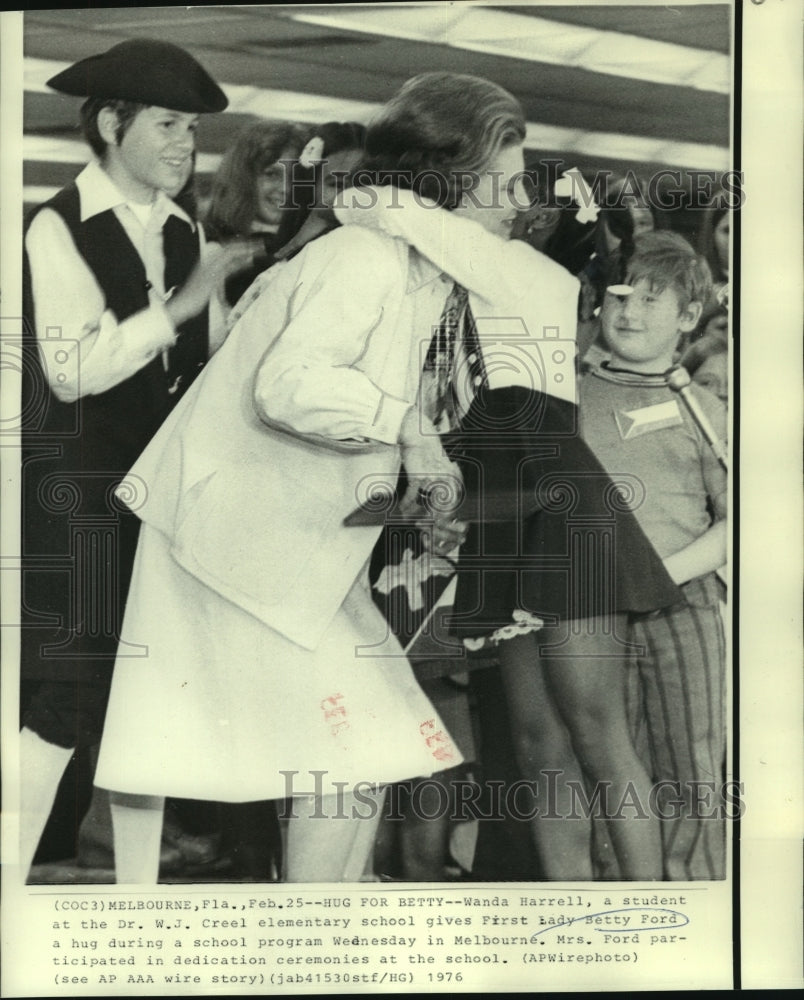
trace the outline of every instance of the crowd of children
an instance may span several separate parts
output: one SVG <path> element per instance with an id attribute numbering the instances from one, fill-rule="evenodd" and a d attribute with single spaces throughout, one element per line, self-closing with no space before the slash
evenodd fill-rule
<path id="1" fill-rule="evenodd" d="M 728 212 L 718 205 L 706 214 L 707 255 L 659 224 L 642 188 L 613 184 L 608 203 L 583 204 L 588 188 L 541 184 L 538 169 L 531 207 L 505 219 L 466 212 L 460 202 L 398 199 L 384 211 L 381 185 L 370 203 L 338 194 L 354 169 L 372 163 L 375 186 L 392 147 L 384 131 L 397 127 L 393 103 L 382 126 L 253 124 L 231 145 L 214 183 L 205 227 L 179 204 L 191 188 L 198 115 L 226 108 L 226 96 L 188 52 L 166 43 L 135 39 L 69 68 L 49 82 L 62 92 L 86 97 L 82 126 L 96 158 L 71 184 L 26 221 L 26 316 L 30 322 L 25 408 L 21 868 L 27 877 L 64 771 L 77 747 L 99 747 L 115 660 L 148 655 L 131 639 L 120 642 L 145 496 L 117 499 L 124 478 L 151 440 L 188 423 L 198 395 L 177 407 L 229 333 L 273 295 L 281 297 L 285 260 L 319 280 L 306 247 L 339 225 L 418 253 L 422 274 L 446 275 L 466 290 L 449 329 L 423 363 L 439 387 L 439 350 L 458 402 L 446 432 L 466 438 L 454 453 L 448 451 L 467 489 L 482 468 L 481 503 L 513 468 L 552 447 L 563 463 L 531 469 L 534 509 L 522 512 L 522 496 L 506 516 L 463 520 L 458 506 L 424 527 L 410 567 L 391 572 L 391 543 L 382 535 L 374 556 L 374 597 L 397 633 L 404 632 L 414 610 L 436 599 L 427 582 L 457 573 L 458 657 L 446 634 L 418 660 L 422 698 L 459 750 L 401 794 L 404 805 L 382 828 L 375 862 L 362 876 L 410 879 L 505 878 L 505 865 L 493 866 L 511 828 L 527 829 L 523 867 L 530 878 L 724 879 L 727 675 L 722 611 L 727 542 Z M 565 328 L 578 318 L 577 404 L 548 395 L 537 420 L 522 416 L 523 385 L 492 389 L 470 311 L 483 303 L 519 302 L 529 283 L 563 299 L 555 309 Z M 200 821 L 201 837 L 178 830 L 183 815 L 190 829 L 194 811 L 177 802 L 172 843 L 184 846 L 185 860 L 220 862 L 220 846 L 235 847 L 248 861 L 233 874 L 256 879 L 282 878 L 282 845 L 274 806 L 246 793 Z M 112 794 L 117 849 L 152 859 L 171 844 L 151 795 Z M 528 782 L 537 806 L 526 816 L 510 801 L 489 820 L 465 804 L 483 802 L 502 761 L 506 783 Z M 552 508 L 543 483 L 558 470 L 594 526 L 583 538 L 563 508 Z M 513 177 L 521 137 L 515 109 L 510 134 L 492 152 Z M 450 96 L 448 76 L 414 85 L 397 99 L 408 111 L 429 92 Z M 507 426 L 503 448 L 473 450 L 473 432 Z M 406 627 L 387 598 L 397 587 L 416 599 Z M 560 579 L 550 568 L 570 543 L 581 547 Z M 48 557 L 73 552 L 71 573 L 47 571 Z M 399 438 L 419 478 L 422 445 Z M 93 799 L 89 826 L 103 827 L 109 808 Z M 206 481 L 199 478 L 176 518 L 186 517 Z M 460 400 L 462 364 L 479 388 Z M 507 553 L 514 584 L 497 569 L 482 573 Z M 483 99 L 504 105 L 510 95 L 478 87 Z M 286 876 L 315 880 L 306 859 Z M 354 879 L 357 836 L 342 869 Z M 674 376 L 682 364 L 695 381 L 688 387 Z"/>

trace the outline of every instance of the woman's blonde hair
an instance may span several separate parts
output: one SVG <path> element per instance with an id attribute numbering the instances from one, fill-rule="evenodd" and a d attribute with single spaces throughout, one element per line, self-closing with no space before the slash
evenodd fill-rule
<path id="1" fill-rule="evenodd" d="M 521 105 L 508 91 L 489 81 L 475 76 L 442 72 L 432 72 L 410 78 L 370 124 L 367 131 L 364 160 L 354 177 L 354 184 L 387 183 L 413 190 L 447 208 L 457 207 L 463 191 L 469 190 L 502 149 L 524 142 L 526 127 Z"/>

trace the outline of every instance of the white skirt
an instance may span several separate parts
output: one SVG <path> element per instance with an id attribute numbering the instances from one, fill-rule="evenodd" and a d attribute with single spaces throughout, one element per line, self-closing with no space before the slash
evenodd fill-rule
<path id="1" fill-rule="evenodd" d="M 371 598 L 365 573 L 355 582 L 316 651 L 301 648 L 187 573 L 172 557 L 166 537 L 151 527 L 142 525 L 95 779 L 99 787 L 131 793 L 236 802 L 312 793 L 334 794 L 339 786 L 348 792 L 360 783 L 386 783 L 431 774 L 460 763 L 463 758 L 416 680 L 405 656 Z"/>

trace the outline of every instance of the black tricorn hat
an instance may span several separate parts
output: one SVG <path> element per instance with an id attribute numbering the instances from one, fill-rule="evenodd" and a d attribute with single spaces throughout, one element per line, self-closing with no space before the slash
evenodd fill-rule
<path id="1" fill-rule="evenodd" d="M 199 113 L 223 111 L 229 104 L 225 94 L 201 65 L 186 50 L 167 42 L 148 39 L 132 39 L 117 44 L 104 53 L 81 60 L 48 80 L 48 86 L 63 93 L 78 96 L 128 100 L 178 111 Z"/>

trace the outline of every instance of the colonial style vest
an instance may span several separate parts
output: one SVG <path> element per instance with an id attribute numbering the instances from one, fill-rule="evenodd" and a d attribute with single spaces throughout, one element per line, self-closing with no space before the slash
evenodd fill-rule
<path id="1" fill-rule="evenodd" d="M 203 366 L 208 354 L 207 311 L 184 324 L 165 364 L 161 353 L 120 384 L 100 394 L 83 396 L 74 403 L 61 403 L 52 393 L 36 348 L 35 313 L 27 253 L 24 259 L 24 333 L 22 391 L 22 645 L 23 677 L 92 678 L 108 671 L 114 659 L 136 545 L 139 521 L 114 497 L 116 487 Z M 111 209 L 81 222 L 79 190 L 73 183 L 35 211 L 47 207 L 59 213 L 119 323 L 148 306 L 148 283 L 143 262 Z M 187 278 L 199 258 L 199 237 L 186 222 L 170 215 L 164 224 L 165 288 L 179 288 Z"/>

